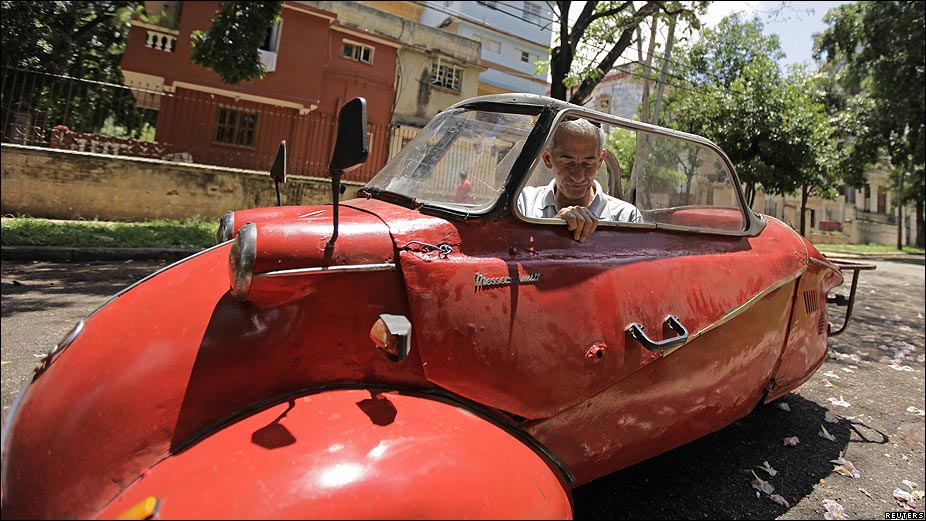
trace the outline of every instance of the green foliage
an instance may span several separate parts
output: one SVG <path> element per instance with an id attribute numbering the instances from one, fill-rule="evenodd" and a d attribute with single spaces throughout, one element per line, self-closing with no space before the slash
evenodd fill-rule
<path id="1" fill-rule="evenodd" d="M 845 4 L 828 11 L 823 20 L 830 26 L 815 38 L 815 53 L 817 57 L 826 56 L 830 81 L 833 111 L 837 116 L 844 145 L 843 167 L 856 172 L 874 164 L 883 156 L 889 157 L 901 203 L 915 203 L 919 222 L 917 244 L 923 246 L 923 230 L 926 224 L 924 205 L 926 201 L 926 114 L 926 35 L 925 3 L 920 1 L 882 1 Z M 846 124 L 847 114 L 858 115 L 854 124 Z"/>
<path id="2" fill-rule="evenodd" d="M 896 247 L 876 244 L 861 244 L 857 245 L 849 244 L 831 244 L 815 243 L 815 246 L 819 251 L 861 254 L 884 253 L 896 254 L 898 251 Z M 923 255 L 926 251 L 923 247 L 905 246 L 901 250 L 905 253 L 919 255 Z"/>
<path id="3" fill-rule="evenodd" d="M 2 41 L 2 66 L 35 70 L 119 84 L 123 81 L 119 66 L 129 28 L 128 22 L 133 13 L 139 11 L 142 2 L 124 1 L 72 1 L 18 2 L 0 1 L 0 37 Z"/>
<path id="4" fill-rule="evenodd" d="M 59 123 L 83 132 L 98 132 L 108 118 L 113 118 L 114 124 L 124 129 L 124 135 L 137 135 L 145 123 L 153 123 L 154 115 L 140 113 L 136 108 L 135 99 L 127 89 L 119 88 L 123 81 L 120 64 L 131 17 L 141 11 L 141 2 L 118 1 L 32 2 L 2 1 L 0 5 L 2 30 L 3 106 L 31 112 L 34 118 L 44 120 L 48 129 Z M 88 80 L 100 83 L 81 83 L 63 76 Z"/>
<path id="5" fill-rule="evenodd" d="M 836 151 L 829 119 L 814 77 L 797 68 L 785 76 L 774 60 L 782 55 L 777 36 L 763 36 L 763 24 L 756 18 L 748 22 L 736 14 L 724 18 L 716 28 L 705 30 L 700 40 L 680 53 L 679 60 L 683 65 L 679 75 L 698 80 L 694 89 L 676 89 L 667 96 L 663 120 L 666 125 L 707 137 L 719 145 L 732 160 L 751 204 L 757 188 L 773 194 L 789 194 L 801 189 L 825 197 L 834 195 L 833 188 L 838 182 L 835 160 Z"/>
<path id="6" fill-rule="evenodd" d="M 265 2 L 257 1 L 226 1 L 212 20 L 212 26 L 206 31 L 195 30 L 192 35 L 193 52 L 191 58 L 192 62 L 208 68 L 217 73 L 225 83 L 233 85 L 256 78 L 263 78 L 266 72 L 262 64 L 258 51 L 278 18 L 283 5 L 282 1 Z"/>
<path id="7" fill-rule="evenodd" d="M 649 1 L 645 2 L 595 1 L 583 2 L 557 1 L 555 15 L 560 21 L 559 27 L 554 26 L 554 33 L 557 40 L 548 63 L 552 81 L 551 97 L 581 104 L 590 96 L 593 89 L 631 45 L 639 29 L 649 20 L 665 20 L 677 15 L 691 30 L 701 27 L 697 17 L 704 13 L 709 1 Z M 567 97 L 567 89 L 573 90 Z"/>
<path id="8" fill-rule="evenodd" d="M 636 132 L 620 128 L 614 128 L 607 136 L 605 147 L 617 158 L 621 166 L 622 176 L 626 184 L 633 169 L 636 146 Z"/>
<path id="9" fill-rule="evenodd" d="M 40 218 L 19 217 L 15 218 L 2 218 L 2 245 L 31 246 L 97 247 L 156 248 L 207 248 L 215 244 L 216 222 L 195 219 L 187 220 L 155 220 L 133 223 L 92 221 L 54 221 Z"/>

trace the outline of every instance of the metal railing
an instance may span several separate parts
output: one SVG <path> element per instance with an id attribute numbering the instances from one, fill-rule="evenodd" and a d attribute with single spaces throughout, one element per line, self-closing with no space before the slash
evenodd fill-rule
<path id="1" fill-rule="evenodd" d="M 329 114 L 237 99 L 200 91 L 180 88 L 167 92 L 158 87 L 138 86 L 132 87 L 26 70 L 3 68 L 2 73 L 2 99 L 0 103 L 2 142 L 119 155 L 133 156 L 255 170 L 269 169 L 281 141 L 287 141 L 288 174 L 325 177 L 336 137 L 336 117 Z M 365 166 L 344 176 L 345 180 L 365 182 L 378 172 L 389 157 L 390 127 L 370 124 L 370 153 Z"/>

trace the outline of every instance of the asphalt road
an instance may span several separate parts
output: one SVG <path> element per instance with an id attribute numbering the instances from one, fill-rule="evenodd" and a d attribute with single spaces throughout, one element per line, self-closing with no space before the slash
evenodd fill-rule
<path id="1" fill-rule="evenodd" d="M 773 404 L 758 407 L 752 414 L 728 427 L 685 446 L 575 489 L 575 518 L 602 519 L 824 519 L 826 503 L 833 512 L 841 508 L 844 519 L 885 519 L 884 513 L 904 511 L 903 502 L 895 498 L 895 491 L 922 491 L 926 486 L 924 474 L 924 366 L 924 310 L 926 281 L 923 258 L 874 262 L 879 269 L 862 273 L 853 321 L 846 333 L 831 340 L 830 358 L 807 383 Z M 2 402 L 4 415 L 39 359 L 77 322 L 122 289 L 168 263 L 164 261 L 138 261 L 70 263 L 2 261 Z M 758 477 L 767 482 L 788 506 L 774 502 L 752 486 Z M 845 476 L 833 470 L 840 455 L 858 471 L 858 478 Z M 786 447 L 783 439 L 797 435 L 799 444 Z M 922 514 L 925 500 L 920 497 L 912 508 Z M 775 477 L 761 467 L 766 463 L 777 472 Z M 837 415 L 834 423 L 826 421 L 827 411 Z M 824 428 L 835 440 L 821 437 Z"/>

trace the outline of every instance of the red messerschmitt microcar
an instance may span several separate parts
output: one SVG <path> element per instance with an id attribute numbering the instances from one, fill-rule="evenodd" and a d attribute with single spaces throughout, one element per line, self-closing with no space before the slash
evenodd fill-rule
<path id="1" fill-rule="evenodd" d="M 476 97 L 442 111 L 353 198 L 341 201 L 340 175 L 366 160 L 366 102 L 357 97 L 342 108 L 331 168 L 332 204 L 248 209 L 228 213 L 219 223 L 219 244 L 159 271 L 118 294 L 77 325 L 43 360 L 9 414 L 3 435 L 3 518 L 355 518 L 570 518 L 571 489 L 720 429 L 804 383 L 825 360 L 828 337 L 842 332 L 851 316 L 858 272 L 871 266 L 828 260 L 789 226 L 749 209 L 730 161 L 718 147 L 704 138 L 604 114 L 544 97 L 517 94 Z M 626 145 L 616 157 L 608 154 L 596 177 L 600 190 L 637 206 L 642 222 L 603 222 L 584 242 L 578 242 L 562 219 L 526 217 L 516 202 L 524 187 L 548 185 L 553 177 L 541 155 L 560 121 L 585 117 Z M 847 295 L 831 294 L 850 271 L 853 283 Z M 456 196 L 463 170 L 471 185 L 464 201 Z M 270 174 L 285 182 L 283 153 Z M 846 306 L 831 326 L 827 304 Z"/>

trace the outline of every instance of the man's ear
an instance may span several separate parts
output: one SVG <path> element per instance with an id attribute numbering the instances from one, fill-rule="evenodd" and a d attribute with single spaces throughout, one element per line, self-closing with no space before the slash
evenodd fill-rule
<path id="1" fill-rule="evenodd" d="M 542 159 L 544 163 L 547 168 L 552 170 L 553 168 L 552 156 L 550 154 L 548 150 L 545 150 L 542 155 Z"/>
<path id="2" fill-rule="evenodd" d="M 599 156 L 598 161 L 600 163 L 603 161 L 607 153 L 607 150 L 603 148 Z"/>

